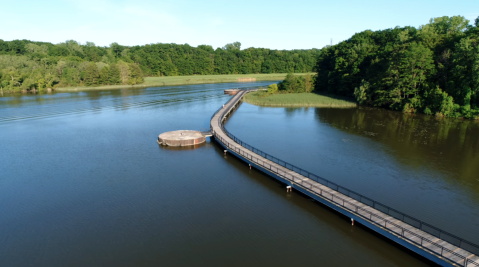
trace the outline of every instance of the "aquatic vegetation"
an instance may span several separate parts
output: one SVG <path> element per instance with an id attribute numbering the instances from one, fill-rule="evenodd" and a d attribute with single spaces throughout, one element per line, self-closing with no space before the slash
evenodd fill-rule
<path id="1" fill-rule="evenodd" d="M 257 92 L 246 94 L 243 100 L 251 104 L 263 106 L 291 107 L 356 107 L 357 105 L 355 101 L 351 99 L 337 97 L 312 93 L 296 93 L 274 94 L 271 95 L 264 91 L 259 91 Z"/>

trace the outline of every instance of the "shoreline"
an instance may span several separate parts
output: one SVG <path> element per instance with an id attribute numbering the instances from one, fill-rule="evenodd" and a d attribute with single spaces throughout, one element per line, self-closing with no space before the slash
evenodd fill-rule
<path id="1" fill-rule="evenodd" d="M 148 87 L 171 86 L 180 85 L 201 84 L 224 83 L 245 83 L 263 81 L 273 81 L 282 80 L 286 77 L 287 73 L 276 73 L 272 74 L 240 74 L 218 75 L 203 75 L 181 76 L 151 77 L 145 77 L 145 83 L 134 85 L 114 85 L 92 86 L 65 87 L 55 88 L 54 90 L 58 92 L 63 92 L 97 90 L 123 89 L 128 88 L 144 88 Z M 298 76 L 304 75 L 307 73 L 294 73 Z"/>
<path id="2" fill-rule="evenodd" d="M 398 112 L 405 114 L 418 115 L 423 116 L 434 117 L 437 119 L 442 119 L 466 121 L 473 121 L 479 123 L 479 116 L 476 118 L 470 119 L 462 117 L 454 118 L 456 117 L 448 117 L 431 114 L 417 113 L 405 113 L 397 110 L 393 110 L 382 107 L 365 106 L 361 106 L 356 103 L 354 99 L 350 98 L 332 95 L 325 95 L 314 93 L 284 93 L 261 96 L 256 93 L 258 92 L 254 92 L 245 95 L 241 101 L 260 107 L 275 108 L 331 108 L 377 108 L 387 110 L 387 111 Z"/>

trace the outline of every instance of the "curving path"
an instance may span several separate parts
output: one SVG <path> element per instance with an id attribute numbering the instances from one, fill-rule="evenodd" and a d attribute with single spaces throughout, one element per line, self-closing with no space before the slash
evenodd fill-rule
<path id="1" fill-rule="evenodd" d="M 230 133 L 223 127 L 223 123 L 227 116 L 231 115 L 243 96 L 247 93 L 256 90 L 242 90 L 234 96 L 212 116 L 210 124 L 211 131 L 216 141 L 230 153 L 254 167 L 318 201 L 351 218 L 369 228 L 442 266 L 464 266 L 468 267 L 479 266 L 479 246 L 441 230 L 435 227 L 380 203 L 338 185 L 274 157 L 243 142 Z"/>

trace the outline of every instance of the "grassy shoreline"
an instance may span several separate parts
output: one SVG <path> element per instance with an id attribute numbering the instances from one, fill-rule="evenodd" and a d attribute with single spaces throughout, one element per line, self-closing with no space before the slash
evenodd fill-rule
<path id="1" fill-rule="evenodd" d="M 339 108 L 356 107 L 357 105 L 353 99 L 341 98 L 333 96 L 321 95 L 313 93 L 307 93 L 277 94 L 265 96 L 261 96 L 259 92 L 253 92 L 245 95 L 244 100 L 246 102 L 254 105 L 272 107 L 341 107 Z"/>
<path id="2" fill-rule="evenodd" d="M 271 74 L 241 74 L 219 75 L 204 75 L 182 76 L 151 77 L 145 77 L 144 83 L 135 85 L 114 85 L 92 86 L 65 87 L 61 88 L 57 88 L 54 90 L 63 92 L 74 91 L 97 90 L 122 89 L 125 88 L 139 88 L 159 86 L 185 85 L 192 84 L 226 83 L 239 82 L 271 81 L 282 80 L 286 77 L 287 73 L 275 73 Z M 306 75 L 303 73 L 297 73 L 294 75 Z"/>

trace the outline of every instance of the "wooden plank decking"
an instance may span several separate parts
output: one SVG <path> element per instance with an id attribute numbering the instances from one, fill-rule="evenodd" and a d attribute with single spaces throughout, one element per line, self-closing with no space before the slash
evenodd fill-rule
<path id="1" fill-rule="evenodd" d="M 465 250 L 428 233 L 412 226 L 376 209 L 339 192 L 321 184 L 311 179 L 269 160 L 236 142 L 226 133 L 222 126 L 223 121 L 226 116 L 230 115 L 236 105 L 247 91 L 240 91 L 220 110 L 212 117 L 210 125 L 213 135 L 223 146 L 259 169 L 263 169 L 267 173 L 272 173 L 308 195 L 314 195 L 321 198 L 323 203 L 328 203 L 365 222 L 371 224 L 395 237 L 408 243 L 409 248 L 413 246 L 428 254 L 427 257 L 434 256 L 440 260 L 434 261 L 438 263 L 444 262 L 444 266 L 479 266 L 479 257 Z"/>

